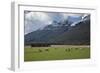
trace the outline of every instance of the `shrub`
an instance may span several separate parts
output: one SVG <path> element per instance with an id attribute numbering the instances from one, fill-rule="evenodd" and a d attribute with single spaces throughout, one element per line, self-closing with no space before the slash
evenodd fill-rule
<path id="1" fill-rule="evenodd" d="M 75 50 L 78 50 L 78 48 L 75 48 Z"/>
<path id="2" fill-rule="evenodd" d="M 39 48 L 39 52 L 42 52 L 41 48 L 40 50 Z"/>
<path id="3" fill-rule="evenodd" d="M 69 47 L 68 52 L 70 52 L 70 48 Z"/>
<path id="4" fill-rule="evenodd" d="M 69 49 L 65 49 L 66 53 L 68 50 Z"/>
<path id="5" fill-rule="evenodd" d="M 45 51 L 49 51 L 49 49 L 45 49 Z"/>

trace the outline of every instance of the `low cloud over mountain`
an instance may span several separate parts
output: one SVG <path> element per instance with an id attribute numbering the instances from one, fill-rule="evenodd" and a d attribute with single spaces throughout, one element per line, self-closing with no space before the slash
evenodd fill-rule
<path id="1" fill-rule="evenodd" d="M 27 34 L 31 32 L 35 31 L 39 29 L 43 29 L 44 27 L 53 23 L 54 21 L 59 22 L 63 22 L 63 21 L 68 19 L 70 22 L 70 23 L 80 20 L 84 14 L 78 14 L 64 13 L 52 12 L 54 13 L 50 12 L 36 12 L 28 11 L 24 11 L 25 23 L 25 34 Z"/>
<path id="2" fill-rule="evenodd" d="M 88 14 L 78 14 L 64 13 L 60 13 L 44 12 L 31 12 L 26 11 L 25 14 L 25 44 L 34 43 L 46 43 L 61 44 L 90 44 L 90 15 Z"/>

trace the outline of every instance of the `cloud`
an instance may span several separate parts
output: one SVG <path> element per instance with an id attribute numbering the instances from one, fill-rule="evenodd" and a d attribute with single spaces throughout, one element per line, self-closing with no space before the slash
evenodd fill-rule
<path id="1" fill-rule="evenodd" d="M 48 14 L 44 12 L 28 12 L 30 13 L 25 13 L 25 34 L 29 33 L 38 29 L 41 29 L 47 25 L 49 25 L 52 21 L 52 20 Z"/>
<path id="2" fill-rule="evenodd" d="M 77 18 L 83 16 L 84 14 L 72 13 L 62 13 L 63 18 L 65 19 L 69 18 L 67 17 L 69 16 Z"/>
<path id="3" fill-rule="evenodd" d="M 25 17 L 24 15 L 25 19 L 25 34 L 38 30 L 38 29 L 42 29 L 46 26 L 52 24 L 53 21 L 57 21 L 58 22 L 69 19 L 68 17 L 70 16 L 74 18 L 74 20 L 79 17 L 85 15 L 83 14 L 68 13 L 64 13 L 52 12 L 37 12 L 29 11 L 25 11 L 24 13 Z M 72 20 L 72 19 L 71 18 L 71 20 Z"/>

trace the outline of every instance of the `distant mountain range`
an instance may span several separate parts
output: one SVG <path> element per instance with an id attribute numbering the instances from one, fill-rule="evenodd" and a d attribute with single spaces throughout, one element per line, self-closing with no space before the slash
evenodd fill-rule
<path id="1" fill-rule="evenodd" d="M 66 20 L 59 22 L 54 21 L 53 23 L 44 27 L 43 29 L 34 31 L 23 36 L 26 38 L 24 38 L 25 44 L 38 43 L 44 43 L 59 44 L 72 44 L 76 45 L 81 44 L 83 45 L 90 44 L 90 15 L 88 15 L 82 18 L 81 17 L 77 19 L 76 19 L 72 17 L 70 17 Z"/>

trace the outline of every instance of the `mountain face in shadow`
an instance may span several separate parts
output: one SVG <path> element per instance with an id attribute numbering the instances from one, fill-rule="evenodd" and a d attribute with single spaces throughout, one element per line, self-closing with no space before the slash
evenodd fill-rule
<path id="1" fill-rule="evenodd" d="M 82 19 L 78 21 L 73 23 L 68 20 L 64 20 L 63 22 L 53 22 L 52 24 L 48 25 L 45 27 L 43 29 L 34 31 L 23 36 L 26 38 L 24 38 L 25 44 L 36 43 L 45 43 L 58 44 L 62 44 L 77 45 L 81 45 L 79 44 L 83 45 L 90 44 L 90 15 L 89 15 L 87 16 L 86 16 Z"/>

